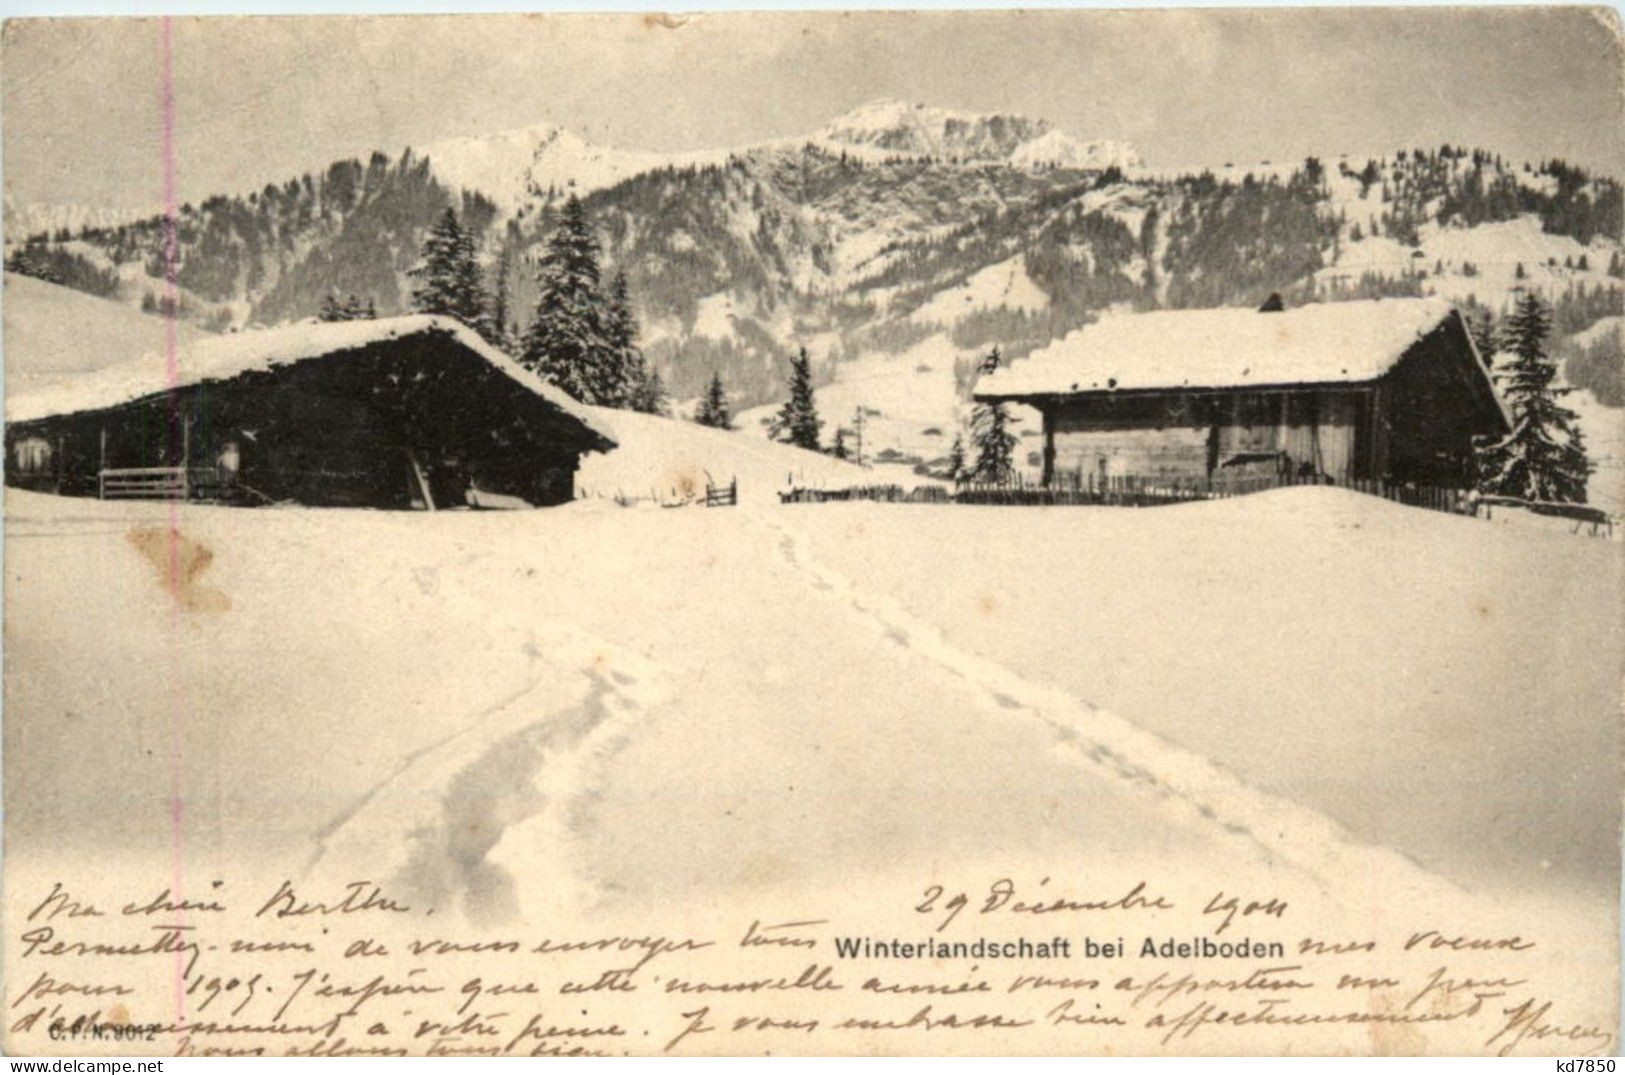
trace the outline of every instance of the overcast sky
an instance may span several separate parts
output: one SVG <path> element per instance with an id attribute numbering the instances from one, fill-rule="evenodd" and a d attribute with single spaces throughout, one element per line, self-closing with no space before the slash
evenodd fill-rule
<path id="1" fill-rule="evenodd" d="M 1127 140 L 1155 166 L 1390 152 L 1397 147 L 1451 143 L 1483 146 L 1517 159 L 1559 156 L 1625 175 L 1625 62 L 1613 23 L 1597 9 L 1397 9 L 1358 11 L 1323 9 L 1263 11 L 722 14 L 662 20 L 653 16 L 491 16 L 176 20 L 171 37 L 179 198 L 248 190 L 349 155 L 545 122 L 562 123 L 590 140 L 626 148 L 663 150 L 728 146 L 805 133 L 869 98 L 896 97 L 964 110 L 1016 112 L 1041 117 L 1080 137 Z M 21 200 L 116 206 L 157 204 L 162 197 L 160 32 L 153 20 L 7 21 L 3 55 L 4 165 L 7 191 Z"/>

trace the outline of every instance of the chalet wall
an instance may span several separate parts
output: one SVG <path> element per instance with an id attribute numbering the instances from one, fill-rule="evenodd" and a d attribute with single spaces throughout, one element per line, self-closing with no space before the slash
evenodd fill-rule
<path id="1" fill-rule="evenodd" d="M 304 505 L 400 508 L 421 504 L 425 486 L 438 507 L 462 506 L 471 486 L 543 506 L 571 501 L 580 452 L 602 440 L 524 385 L 519 385 L 475 354 L 434 339 L 411 338 L 375 344 L 334 361 L 312 361 L 244 372 L 228 381 L 189 386 L 104 411 L 73 413 L 6 427 L 9 483 L 71 495 L 98 495 L 101 469 L 186 467 L 187 481 L 196 496 L 242 503 L 293 501 Z"/>
<path id="2" fill-rule="evenodd" d="M 1500 434 L 1501 426 L 1485 394 L 1484 380 L 1458 322 L 1451 320 L 1419 342 L 1380 383 L 1377 429 L 1383 442 L 1383 470 L 1393 481 L 1456 487 L 1471 483 L 1474 437 Z"/>
<path id="3" fill-rule="evenodd" d="M 1239 453 L 1285 452 L 1294 471 L 1306 466 L 1316 473 L 1346 477 L 1356 468 L 1355 453 L 1361 403 L 1359 394 L 1345 390 L 1308 390 L 1300 391 L 1215 393 L 1152 393 L 1079 399 L 1057 404 L 1050 412 L 1056 473 L 1072 473 L 1201 479 Z"/>

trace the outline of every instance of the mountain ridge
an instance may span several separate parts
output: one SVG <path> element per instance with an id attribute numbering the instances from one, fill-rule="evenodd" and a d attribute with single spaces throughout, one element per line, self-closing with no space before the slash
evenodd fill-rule
<path id="1" fill-rule="evenodd" d="M 580 195 L 603 247 L 605 267 L 627 272 L 646 350 L 679 397 L 692 397 L 719 371 L 743 405 L 773 399 L 792 349 L 807 345 L 824 373 L 867 354 L 902 355 L 934 333 L 967 354 L 997 344 L 1014 358 L 1110 309 L 1254 304 L 1276 289 L 1299 301 L 1438 292 L 1470 308 L 1499 309 L 1515 286 L 1543 287 L 1555 301 L 1565 334 L 1620 312 L 1620 185 L 1555 160 L 1517 166 L 1485 151 L 1446 146 L 1362 161 L 1342 159 L 1168 174 L 1132 165 L 1114 143 L 1101 155 L 1040 120 L 880 100 L 860 106 L 805 138 L 677 156 L 602 149 L 550 124 L 343 161 L 243 196 L 217 195 L 179 211 L 175 312 L 211 329 L 273 324 L 315 315 L 326 295 L 354 293 L 388 315 L 409 305 L 411 269 L 427 226 L 450 205 L 481 242 L 489 283 L 501 273 L 519 322 L 534 304 L 533 265 L 568 195 Z M 157 217 L 13 242 L 8 265 L 150 309 L 171 302 L 163 281 L 166 222 Z"/>

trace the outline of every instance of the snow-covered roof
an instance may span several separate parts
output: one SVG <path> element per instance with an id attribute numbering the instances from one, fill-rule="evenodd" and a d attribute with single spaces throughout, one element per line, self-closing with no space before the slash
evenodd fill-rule
<path id="1" fill-rule="evenodd" d="M 338 359 L 372 345 L 430 333 L 449 336 L 461 347 L 476 354 L 517 383 L 529 389 L 610 443 L 615 439 L 603 422 L 557 387 L 528 370 L 454 319 L 427 314 L 382 319 L 329 322 L 308 321 L 280 328 L 213 336 L 179 345 L 172 362 L 165 352 L 155 351 L 37 390 L 6 396 L 5 414 L 9 422 L 26 422 L 55 415 L 107 409 L 185 386 L 226 381 L 246 373 L 270 370 L 316 359 Z"/>
<path id="2" fill-rule="evenodd" d="M 1112 391 L 1255 387 L 1307 384 L 1370 382 L 1386 374 L 1417 340 L 1455 314 L 1442 298 L 1396 299 L 1315 304 L 1270 313 L 1244 307 L 1109 315 L 1071 333 L 1025 359 L 981 378 L 974 389 L 977 398 L 1002 398 Z"/>

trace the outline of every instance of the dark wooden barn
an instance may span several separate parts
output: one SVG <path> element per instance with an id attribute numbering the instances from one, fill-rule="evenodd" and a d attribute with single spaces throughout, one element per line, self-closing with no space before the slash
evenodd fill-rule
<path id="1" fill-rule="evenodd" d="M 580 455 L 616 446 L 590 412 L 451 319 L 417 316 L 370 321 L 311 323 L 205 339 L 166 355 L 150 355 L 7 401 L 7 482 L 15 486 L 76 496 L 188 498 L 241 504 L 294 503 L 317 506 L 420 507 L 551 505 L 571 500 Z"/>
<path id="2" fill-rule="evenodd" d="M 1399 299 L 1314 305 L 1284 310 L 1275 298 L 1261 310 L 1225 309 L 1109 315 L 1015 364 L 983 376 L 974 389 L 975 399 L 1033 405 L 1043 416 L 1042 470 L 1044 483 L 1124 476 L 1216 485 L 1233 476 L 1269 473 L 1339 482 L 1370 480 L 1458 488 L 1470 485 L 1474 438 L 1507 431 L 1507 414 L 1459 312 L 1439 299 Z"/>

